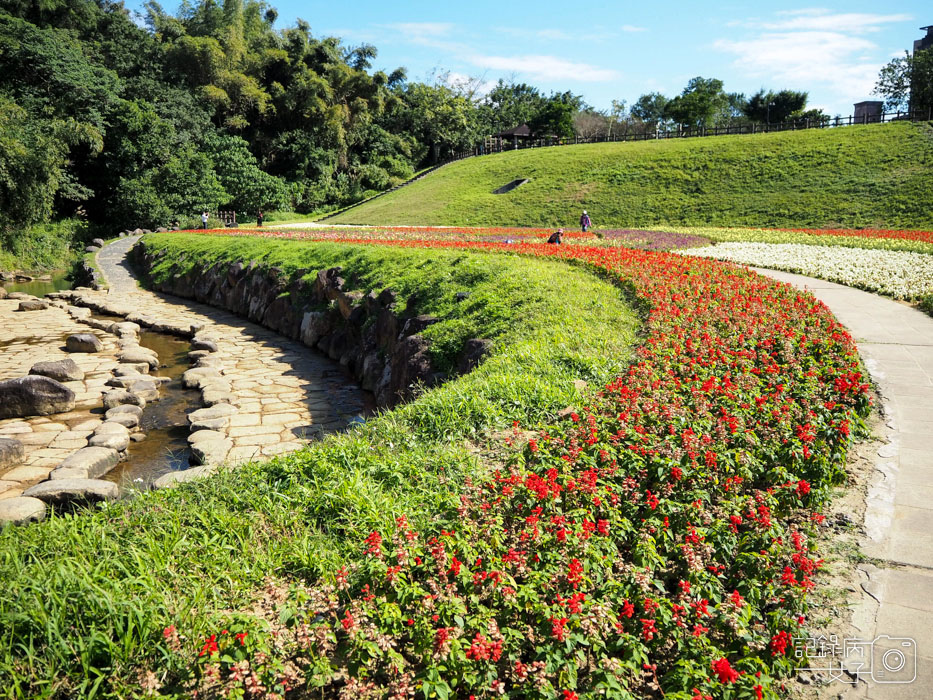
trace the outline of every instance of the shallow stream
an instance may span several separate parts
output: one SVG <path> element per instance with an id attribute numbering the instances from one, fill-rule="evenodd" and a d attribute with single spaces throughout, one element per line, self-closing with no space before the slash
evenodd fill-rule
<path id="1" fill-rule="evenodd" d="M 3 288 L 9 293 L 18 292 L 29 294 L 41 298 L 46 294 L 59 291 L 68 290 L 72 288 L 72 282 L 66 278 L 67 271 L 59 270 L 50 273 L 51 278 L 44 280 L 34 280 L 26 282 L 6 282 L 2 284 Z"/>
<path id="2" fill-rule="evenodd" d="M 181 377 L 190 366 L 187 355 L 190 350 L 190 342 L 164 334 L 143 330 L 139 335 L 140 345 L 156 352 L 160 363 L 159 369 L 150 374 L 171 378 L 170 382 L 163 384 L 160 391 L 160 400 L 148 403 L 143 411 L 140 427 L 147 437 L 141 442 L 131 442 L 127 452 L 127 460 L 121 463 L 103 478 L 116 483 L 123 488 L 146 488 L 153 481 L 167 472 L 189 468 L 190 451 L 187 440 L 189 434 L 187 414 L 200 407 L 199 392 L 183 388 Z"/>

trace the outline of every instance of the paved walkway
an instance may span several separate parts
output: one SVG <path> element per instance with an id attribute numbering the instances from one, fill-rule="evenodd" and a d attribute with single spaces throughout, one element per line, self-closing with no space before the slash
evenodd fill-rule
<path id="1" fill-rule="evenodd" d="M 865 640 L 884 635 L 893 638 L 910 638 L 916 642 L 917 679 L 911 683 L 869 683 L 858 695 L 872 699 L 933 698 L 933 318 L 913 308 L 876 295 L 829 282 L 783 272 L 759 269 L 760 273 L 805 289 L 824 302 L 853 335 L 862 357 L 883 398 L 887 421 L 884 438 L 888 441 L 878 452 L 876 477 L 868 493 L 863 553 L 880 562 L 878 571 L 867 565 L 871 580 L 862 587 L 872 595 L 854 616 Z M 891 649 L 897 644 L 883 640 L 877 644 Z M 888 678 L 897 680 L 910 668 L 906 669 Z"/>
<path id="2" fill-rule="evenodd" d="M 109 285 L 107 292 L 85 292 L 85 298 L 132 308 L 135 313 L 175 325 L 200 327 L 199 336 L 207 336 L 216 341 L 219 362 L 209 364 L 220 370 L 223 389 L 231 395 L 229 403 L 237 409 L 222 431 L 233 444 L 226 457 L 228 461 L 234 462 L 296 450 L 302 447 L 304 438 L 343 427 L 355 416 L 367 411 L 367 397 L 332 361 L 296 342 L 286 339 L 274 332 L 213 307 L 147 291 L 139 287 L 125 257 L 138 238 L 128 237 L 106 246 L 97 255 L 98 264 Z"/>

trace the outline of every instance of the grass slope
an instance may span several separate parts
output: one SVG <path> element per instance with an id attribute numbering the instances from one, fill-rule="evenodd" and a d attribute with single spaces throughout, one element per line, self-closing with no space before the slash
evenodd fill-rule
<path id="1" fill-rule="evenodd" d="M 420 181 L 335 217 L 328 222 L 385 225 L 575 225 L 581 209 L 587 209 L 598 227 L 673 224 L 693 226 L 881 227 L 926 228 L 933 226 L 933 130 L 930 125 L 905 123 L 741 136 L 545 148 L 474 158 L 449 165 Z M 515 178 L 531 178 L 530 182 L 502 196 L 490 193 Z"/>
<path id="2" fill-rule="evenodd" d="M 220 474 L 205 481 L 172 490 L 153 492 L 74 516 L 53 517 L 43 524 L 0 530 L 0 698 L 126 697 L 138 695 L 136 669 L 161 665 L 171 675 L 179 661 L 159 656 L 163 627 L 176 623 L 206 637 L 220 612 L 245 606 L 266 576 L 311 578 L 359 555 L 359 541 L 374 528 L 388 528 L 402 511 L 423 525 L 429 516 L 455 508 L 463 480 L 482 473 L 483 436 L 516 420 L 524 424 L 541 420 L 582 399 L 572 380 L 582 378 L 600 386 L 628 363 L 637 319 L 619 287 L 572 265 L 507 255 L 195 236 L 161 235 L 146 239 L 184 267 L 194 261 L 250 259 L 291 272 L 341 263 L 350 285 L 388 287 L 419 297 L 419 310 L 446 317 L 438 339 L 453 337 L 465 326 L 469 335 L 496 339 L 491 355 L 470 374 L 444 384 L 346 434 L 334 435 L 294 455 Z M 473 291 L 468 301 L 455 306 L 449 300 L 461 290 Z M 171 274 L 169 264 L 154 274 Z"/>

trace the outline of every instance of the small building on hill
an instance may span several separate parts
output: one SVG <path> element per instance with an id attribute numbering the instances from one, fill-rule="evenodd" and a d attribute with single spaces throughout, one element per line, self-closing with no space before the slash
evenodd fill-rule
<path id="1" fill-rule="evenodd" d="M 495 138 L 499 138 L 511 140 L 520 140 L 522 141 L 530 139 L 532 136 L 531 131 L 527 124 L 523 124 L 512 128 L 492 135 Z"/>
<path id="2" fill-rule="evenodd" d="M 913 48 L 914 52 L 931 48 L 933 48 L 933 25 L 920 27 L 921 30 L 925 30 L 927 32 L 925 36 L 920 39 L 914 41 Z"/>
<path id="3" fill-rule="evenodd" d="M 878 101 L 870 100 L 860 102 L 854 104 L 854 119 L 856 123 L 865 123 L 880 122 L 883 111 L 883 101 Z"/>

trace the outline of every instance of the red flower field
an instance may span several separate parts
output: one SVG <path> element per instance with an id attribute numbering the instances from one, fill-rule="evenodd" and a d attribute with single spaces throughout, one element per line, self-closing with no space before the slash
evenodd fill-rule
<path id="1" fill-rule="evenodd" d="M 335 582 L 312 590 L 295 587 L 265 636 L 252 632 L 236 646 L 228 634 L 201 641 L 197 683 L 203 688 L 257 684 L 281 694 L 294 687 L 320 687 L 343 698 L 377 697 L 538 698 L 572 697 L 777 698 L 780 682 L 793 668 L 792 640 L 806 627 L 807 600 L 821 562 L 811 540 L 830 486 L 842 478 L 847 446 L 871 408 L 870 394 L 852 339 L 822 304 L 806 294 L 733 265 L 623 248 L 426 240 L 368 241 L 359 236 L 353 243 L 460 248 L 561 258 L 602 270 L 635 295 L 645 314 L 642 342 L 628 371 L 594 392 L 587 403 L 556 424 L 530 434 L 514 426 L 514 458 L 461 492 L 459 512 L 441 513 L 419 532 L 402 516 L 393 531 L 372 533 L 361 545 L 362 564 L 339 573 Z M 250 658 L 252 676 L 242 680 L 242 658 Z"/>

